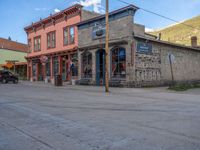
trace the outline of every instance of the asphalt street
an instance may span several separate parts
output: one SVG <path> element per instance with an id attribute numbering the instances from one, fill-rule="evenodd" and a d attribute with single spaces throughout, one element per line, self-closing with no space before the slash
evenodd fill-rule
<path id="1" fill-rule="evenodd" d="M 77 86 L 67 86 L 56 88 L 55 86 L 26 82 L 28 83 L 10 84 L 0 84 L 0 150 L 200 150 L 200 90 L 197 89 L 193 92 L 178 93 L 166 91 L 164 88 L 148 89 L 123 89 L 113 88 L 109 94 L 105 94 L 103 87 Z"/>

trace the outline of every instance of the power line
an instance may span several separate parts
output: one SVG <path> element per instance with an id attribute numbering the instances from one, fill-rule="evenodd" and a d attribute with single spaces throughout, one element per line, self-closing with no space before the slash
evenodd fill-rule
<path id="1" fill-rule="evenodd" d="M 176 20 L 163 15 L 157 13 L 143 8 L 141 7 L 138 8 L 148 13 L 150 13 L 160 17 L 171 21 L 176 23 L 181 24 L 185 26 L 190 27 L 190 28 L 200 30 L 200 28 L 195 27 L 191 25 L 189 25 L 187 24 Z M 127 1 L 122 0 L 118 0 L 118 1 L 128 5 L 134 5 L 134 4 L 126 2 Z"/>

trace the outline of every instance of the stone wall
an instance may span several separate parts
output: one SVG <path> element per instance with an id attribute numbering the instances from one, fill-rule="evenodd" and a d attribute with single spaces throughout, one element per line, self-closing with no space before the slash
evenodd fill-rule
<path id="1" fill-rule="evenodd" d="M 187 82 L 200 81 L 200 51 L 197 51 L 181 47 L 177 47 L 164 44 L 156 42 L 154 42 L 150 44 L 154 45 L 153 46 L 152 53 L 150 54 L 141 54 L 136 52 L 135 63 L 135 75 L 136 77 L 135 82 L 135 86 L 151 86 L 168 85 L 172 83 L 172 75 L 170 66 L 169 55 L 173 56 L 172 57 L 172 70 L 174 77 L 175 82 Z"/>
<path id="2" fill-rule="evenodd" d="M 83 21 L 99 16 L 100 15 L 102 15 L 94 12 L 93 12 L 82 9 L 81 12 L 81 21 Z"/>
<path id="3" fill-rule="evenodd" d="M 109 37 L 110 41 L 118 39 L 129 38 L 127 37 L 132 38 L 133 28 L 133 16 L 130 15 L 130 16 L 125 17 L 112 21 L 109 22 Z M 105 38 L 99 39 L 93 39 L 92 36 L 92 31 L 94 26 L 89 26 L 89 27 L 81 29 L 80 28 L 78 33 L 79 39 L 79 47 L 89 46 L 102 43 L 105 42 Z M 103 23 L 101 22 L 96 22 L 99 23 Z"/>

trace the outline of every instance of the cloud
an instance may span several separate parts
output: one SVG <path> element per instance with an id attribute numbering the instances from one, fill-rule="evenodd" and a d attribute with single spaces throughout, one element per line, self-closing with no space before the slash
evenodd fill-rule
<path id="1" fill-rule="evenodd" d="M 102 6 L 101 5 L 102 0 L 80 0 L 78 3 L 86 7 L 92 6 L 93 7 L 93 11 L 99 13 L 103 13 L 104 11 Z"/>
<path id="2" fill-rule="evenodd" d="M 45 8 L 34 8 L 35 11 L 46 11 L 48 9 L 44 7 Z"/>
<path id="3" fill-rule="evenodd" d="M 145 26 L 145 32 L 153 32 L 154 30 L 155 29 L 147 28 Z"/>
<path id="4" fill-rule="evenodd" d="M 60 12 L 60 10 L 56 8 L 54 9 L 54 13 L 56 13 Z"/>

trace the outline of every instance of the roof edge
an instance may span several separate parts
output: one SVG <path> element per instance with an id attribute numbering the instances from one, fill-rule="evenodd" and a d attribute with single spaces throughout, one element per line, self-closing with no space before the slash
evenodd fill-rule
<path id="1" fill-rule="evenodd" d="M 32 24 L 25 27 L 24 28 L 25 31 L 32 27 L 33 26 L 38 24 L 42 21 L 45 21 L 51 18 L 51 17 L 55 17 L 60 15 L 60 14 L 64 13 L 64 12 L 77 7 L 82 8 L 83 6 L 79 4 L 74 4 L 76 5 L 73 5 L 63 10 L 58 13 L 56 13 L 51 16 L 49 16 L 43 19 Z"/>
<path id="2" fill-rule="evenodd" d="M 125 7 L 123 7 L 119 9 L 109 12 L 109 16 L 119 12 L 127 9 L 131 9 L 131 8 L 135 10 L 136 12 L 139 8 L 140 10 L 140 8 L 132 4 L 130 5 L 129 5 Z M 78 26 L 84 24 L 88 23 L 95 20 L 101 19 L 105 17 L 105 14 L 99 16 L 86 20 L 81 22 L 77 24 Z"/>
<path id="3" fill-rule="evenodd" d="M 192 46 L 187 46 L 179 44 L 169 42 L 160 40 L 153 39 L 142 36 L 136 35 L 133 36 L 136 38 L 138 38 L 148 40 L 150 41 L 159 43 L 173 46 L 178 47 L 180 47 L 193 50 L 200 52 L 200 48 L 190 47 Z"/>

